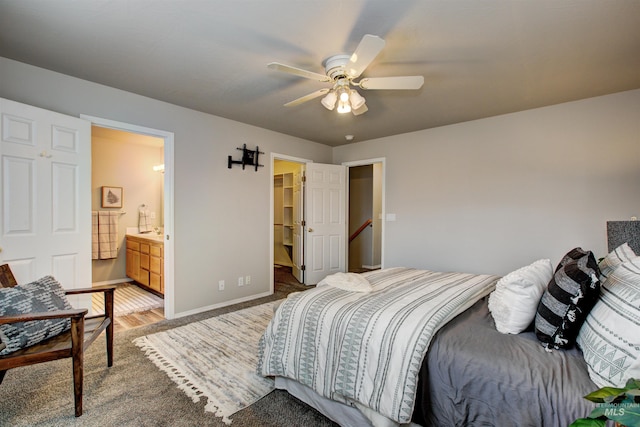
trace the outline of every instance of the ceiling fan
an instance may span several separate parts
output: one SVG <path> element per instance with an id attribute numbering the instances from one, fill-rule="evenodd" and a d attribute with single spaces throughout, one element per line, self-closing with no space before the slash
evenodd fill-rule
<path id="1" fill-rule="evenodd" d="M 337 106 L 337 113 L 346 113 L 351 112 L 355 115 L 360 115 L 368 110 L 364 99 L 353 87 L 369 90 L 411 90 L 420 89 L 424 82 L 424 76 L 368 77 L 355 81 L 382 50 L 385 44 L 384 40 L 378 36 L 366 34 L 362 39 L 352 55 L 335 55 L 328 58 L 323 62 L 325 69 L 325 75 L 276 62 L 269 63 L 268 68 L 310 79 L 333 84 L 331 88 L 324 88 L 284 104 L 285 107 L 295 106 L 316 98 L 325 95 L 321 102 L 323 106 L 329 110 L 333 110 Z"/>

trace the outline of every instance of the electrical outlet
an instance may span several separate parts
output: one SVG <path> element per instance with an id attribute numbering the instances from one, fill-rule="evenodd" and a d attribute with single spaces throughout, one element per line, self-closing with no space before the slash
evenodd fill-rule
<path id="1" fill-rule="evenodd" d="M 242 276 L 238 278 L 238 286 L 244 286 L 244 279 Z"/>
<path id="2" fill-rule="evenodd" d="M 251 283 L 251 276 L 249 275 L 248 274 L 245 278 L 245 283 L 246 285 L 250 285 Z"/>
<path id="3" fill-rule="evenodd" d="M 225 287 L 225 281 L 223 280 L 219 280 L 218 286 L 219 290 L 220 291 L 224 291 Z"/>

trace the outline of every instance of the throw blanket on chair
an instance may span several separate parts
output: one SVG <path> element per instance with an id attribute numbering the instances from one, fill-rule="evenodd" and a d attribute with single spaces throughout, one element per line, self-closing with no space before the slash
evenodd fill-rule
<path id="1" fill-rule="evenodd" d="M 396 422 L 406 423 L 411 420 L 420 368 L 432 337 L 442 326 L 493 290 L 497 276 L 437 272 L 404 268 L 393 268 L 363 274 L 372 285 L 370 293 L 352 292 L 329 286 L 318 287 L 308 291 L 292 294 L 281 304 L 260 341 L 258 372 L 265 376 L 281 376 L 293 379 L 311 388 L 321 395 L 344 403 L 362 405 Z"/>

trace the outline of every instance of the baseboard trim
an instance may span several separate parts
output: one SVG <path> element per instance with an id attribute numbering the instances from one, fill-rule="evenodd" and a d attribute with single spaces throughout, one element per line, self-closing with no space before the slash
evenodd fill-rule
<path id="1" fill-rule="evenodd" d="M 122 283 L 127 282 L 133 282 L 133 279 L 127 277 L 127 278 L 112 280 L 98 282 L 94 282 L 93 281 L 92 286 L 96 286 L 109 285 Z"/>
<path id="2" fill-rule="evenodd" d="M 268 292 L 252 295 L 217 304 L 215 304 L 187 311 L 174 314 L 174 318 L 179 318 L 191 315 L 198 314 L 203 312 L 220 308 L 260 298 L 272 295 L 274 293 Z"/>

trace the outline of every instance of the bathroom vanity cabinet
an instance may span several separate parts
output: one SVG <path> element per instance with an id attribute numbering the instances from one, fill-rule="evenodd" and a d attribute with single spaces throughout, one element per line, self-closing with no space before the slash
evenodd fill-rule
<path id="1" fill-rule="evenodd" d="M 138 235 L 126 235 L 126 274 L 140 285 L 145 288 L 159 295 L 164 295 L 164 282 L 163 278 L 164 264 L 164 245 L 162 241 L 153 237 L 145 237 Z"/>

